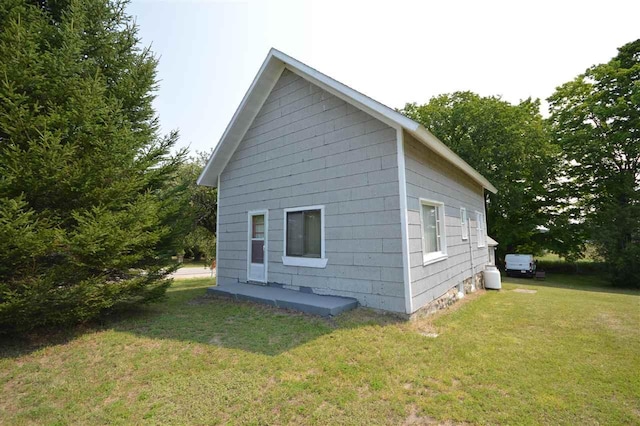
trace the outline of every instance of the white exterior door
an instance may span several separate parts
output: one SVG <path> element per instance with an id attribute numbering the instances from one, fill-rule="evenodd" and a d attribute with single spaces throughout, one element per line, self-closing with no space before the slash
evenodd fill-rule
<path id="1" fill-rule="evenodd" d="M 268 210 L 261 210 L 259 211 L 250 211 L 248 215 L 248 242 L 247 265 L 247 280 L 265 283 L 267 282 L 267 238 Z"/>

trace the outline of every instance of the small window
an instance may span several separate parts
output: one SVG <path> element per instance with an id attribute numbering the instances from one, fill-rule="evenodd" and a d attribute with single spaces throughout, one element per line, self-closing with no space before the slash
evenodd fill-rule
<path id="1" fill-rule="evenodd" d="M 486 227 L 483 213 L 477 212 L 476 211 L 477 231 L 478 247 L 486 247 Z"/>
<path id="2" fill-rule="evenodd" d="M 460 209 L 461 231 L 462 240 L 467 240 L 468 238 L 468 221 L 466 208 L 462 207 Z"/>
<path id="3" fill-rule="evenodd" d="M 283 264 L 290 266 L 300 266 L 324 268 L 327 262 L 324 255 L 324 206 L 315 206 L 311 207 L 288 209 L 284 209 L 285 233 L 284 237 L 285 241 L 284 248 Z"/>
<path id="4" fill-rule="evenodd" d="M 447 253 L 446 246 L 444 219 L 444 204 L 439 202 L 424 200 L 420 200 L 421 206 L 420 218 L 421 218 L 423 256 L 423 264 L 431 263 L 446 258 Z"/>

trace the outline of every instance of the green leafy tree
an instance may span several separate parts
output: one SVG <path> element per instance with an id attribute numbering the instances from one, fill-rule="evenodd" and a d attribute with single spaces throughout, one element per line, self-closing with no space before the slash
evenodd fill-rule
<path id="1" fill-rule="evenodd" d="M 549 245 L 549 240 L 555 239 L 554 232 L 541 233 L 540 227 L 556 226 L 552 219 L 559 223 L 564 221 L 559 211 L 555 215 L 551 208 L 556 197 L 550 179 L 554 174 L 557 154 L 550 140 L 544 121 L 539 112 L 539 101 L 525 100 L 515 106 L 496 97 L 482 97 L 471 92 L 455 92 L 434 97 L 425 105 L 407 104 L 401 112 L 422 124 L 496 186 L 499 194 L 493 195 L 486 194 L 488 233 L 499 242 L 498 253 L 501 259 L 505 253 L 520 251 L 536 252 Z"/>
<path id="2" fill-rule="evenodd" d="M 555 137 L 562 149 L 564 159 L 566 188 L 573 197 L 572 209 L 577 219 L 584 223 L 587 237 L 592 240 L 609 266 L 615 282 L 640 286 L 640 46 L 640 39 L 620 47 L 617 56 L 607 63 L 593 66 L 573 80 L 559 87 L 549 100 L 551 112 L 550 120 Z"/>
<path id="3" fill-rule="evenodd" d="M 186 233 L 182 241 L 181 251 L 196 260 L 204 259 L 208 263 L 215 257 L 216 247 L 217 189 L 198 185 L 196 181 L 203 169 L 211 153 L 197 152 L 195 156 L 190 158 L 179 170 L 177 185 L 185 188 L 185 209 L 183 217 L 187 219 Z"/>
<path id="4" fill-rule="evenodd" d="M 136 26 L 125 12 L 126 2 L 103 0 L 33 1 L 3 0 L 0 7 L 0 332 L 87 320 L 118 306 L 151 301 L 162 297 L 170 282 L 171 256 L 175 251 L 177 238 L 183 236 L 179 187 L 166 186 L 174 177 L 185 154 L 171 155 L 170 151 L 177 139 L 176 133 L 159 138 L 157 118 L 152 108 L 153 92 L 156 86 L 156 60 L 148 49 L 140 49 Z"/>

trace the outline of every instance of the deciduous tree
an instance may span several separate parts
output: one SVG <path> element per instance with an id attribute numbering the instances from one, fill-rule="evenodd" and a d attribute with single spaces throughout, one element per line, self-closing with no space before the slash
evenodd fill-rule
<path id="1" fill-rule="evenodd" d="M 180 168 L 176 185 L 185 187 L 184 213 L 183 217 L 187 220 L 186 233 L 182 241 L 181 250 L 191 255 L 197 260 L 203 257 L 208 261 L 215 257 L 217 224 L 217 189 L 204 186 L 197 185 L 196 181 L 212 152 L 196 152 L 195 156 L 190 158 Z"/>
<path id="2" fill-rule="evenodd" d="M 552 215 L 549 208 L 554 204 L 554 196 L 550 183 L 553 178 L 557 155 L 555 148 L 551 143 L 544 121 L 539 112 L 539 101 L 529 99 L 513 105 L 497 97 L 482 97 L 471 92 L 455 92 L 434 97 L 425 105 L 407 104 L 401 112 L 421 123 L 454 151 L 495 185 L 498 190 L 498 195 L 487 195 L 487 217 L 489 234 L 499 242 L 498 251 L 500 258 L 506 253 L 519 251 L 534 252 L 546 246 L 553 233 L 540 233 L 542 227 L 549 227 Z"/>
<path id="3" fill-rule="evenodd" d="M 587 235 L 596 245 L 610 268 L 614 281 L 640 286 L 640 49 L 640 39 L 620 47 L 616 57 L 607 63 L 593 66 L 573 80 L 559 87 L 549 99 L 551 112 L 550 120 L 555 138 L 562 149 L 565 164 L 566 186 L 574 198 L 573 208 L 579 220 L 584 222 Z"/>

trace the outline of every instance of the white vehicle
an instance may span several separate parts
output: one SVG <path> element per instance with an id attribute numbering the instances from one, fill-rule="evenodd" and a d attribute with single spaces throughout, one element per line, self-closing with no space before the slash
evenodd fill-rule
<path id="1" fill-rule="evenodd" d="M 533 254 L 507 254 L 505 258 L 506 270 L 507 276 L 521 276 L 534 277 L 536 270 L 536 263 L 533 258 Z"/>

